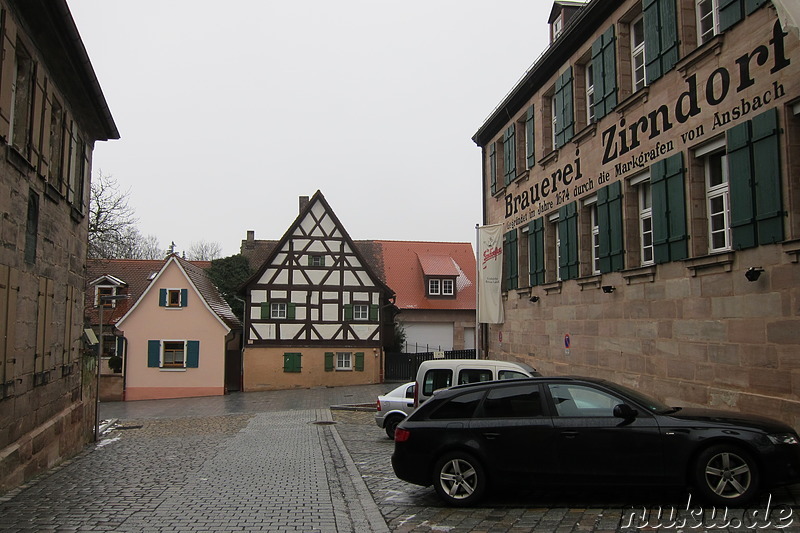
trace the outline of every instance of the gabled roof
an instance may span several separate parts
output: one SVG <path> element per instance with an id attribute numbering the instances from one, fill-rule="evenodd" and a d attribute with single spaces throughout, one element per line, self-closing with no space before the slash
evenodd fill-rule
<path id="1" fill-rule="evenodd" d="M 374 241 L 381 249 L 384 278 L 386 282 L 396 293 L 395 305 L 400 309 L 459 310 L 474 310 L 476 305 L 475 279 L 476 261 L 471 243 L 426 242 L 416 241 Z M 456 277 L 456 298 L 430 298 L 426 296 L 426 277 Z"/>
<path id="2" fill-rule="evenodd" d="M 266 270 L 270 267 L 276 256 L 284 246 L 294 235 L 306 217 L 311 216 L 311 212 L 315 205 L 319 203 L 334 223 L 345 242 L 350 244 L 354 254 L 363 267 L 364 270 L 378 288 L 384 291 L 389 298 L 394 293 L 386 284 L 381 275 L 380 270 L 376 268 L 376 259 L 374 251 L 369 241 L 362 241 L 359 245 L 353 240 L 334 212 L 322 193 L 318 190 L 309 201 L 305 203 L 296 219 L 289 227 L 279 241 L 250 241 L 263 243 L 263 245 L 251 248 L 252 254 L 247 254 L 244 245 L 242 251 L 253 266 L 253 256 L 264 253 L 265 257 L 261 264 L 257 266 L 253 275 L 242 285 L 240 292 L 246 292 L 247 288 L 255 281 L 261 278 Z"/>
<path id="3" fill-rule="evenodd" d="M 88 259 L 87 264 L 87 279 L 95 280 L 87 284 L 86 301 L 86 316 L 91 324 L 99 324 L 98 310 L 93 307 L 95 282 L 114 277 L 128 286 L 119 293 L 129 295 L 129 299 L 117 301 L 115 308 L 104 311 L 103 323 L 116 325 L 133 309 L 170 261 L 175 261 L 201 296 L 206 306 L 230 329 L 241 328 L 241 324 L 204 271 L 211 265 L 209 261 L 187 261 L 174 254 L 163 260 L 99 259 Z"/>

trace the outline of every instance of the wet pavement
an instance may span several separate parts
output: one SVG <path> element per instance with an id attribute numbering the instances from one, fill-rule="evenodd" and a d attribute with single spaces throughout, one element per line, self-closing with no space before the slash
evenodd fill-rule
<path id="1" fill-rule="evenodd" d="M 396 384 L 232 394 L 220 397 L 102 403 L 101 418 L 116 421 L 97 444 L 89 447 L 78 456 L 0 498 L 0 531 L 122 531 L 126 532 L 181 531 L 426 532 L 511 532 L 534 531 L 576 532 L 691 531 L 800 531 L 800 484 L 774 491 L 747 509 L 703 509 L 688 500 L 688 493 L 650 490 L 621 491 L 599 490 L 506 492 L 490 495 L 479 508 L 457 509 L 444 506 L 430 487 L 422 488 L 396 479 L 389 463 L 394 445 L 374 423 L 373 411 L 342 410 L 333 406 L 360 404 L 368 406 Z"/>

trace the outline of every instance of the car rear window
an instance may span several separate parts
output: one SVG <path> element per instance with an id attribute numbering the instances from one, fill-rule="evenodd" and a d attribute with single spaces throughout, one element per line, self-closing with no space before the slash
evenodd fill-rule
<path id="1" fill-rule="evenodd" d="M 462 369 L 459 371 L 458 382 L 459 385 L 488 381 L 493 379 L 492 371 L 488 369 Z"/>
<path id="2" fill-rule="evenodd" d="M 477 391 L 459 395 L 444 402 L 441 406 L 431 413 L 429 419 L 471 419 L 477 407 L 486 391 Z"/>
<path id="3" fill-rule="evenodd" d="M 521 372 L 512 370 L 500 370 L 498 374 L 498 379 L 502 380 L 513 379 L 520 379 L 530 377 L 525 374 Z"/>
<path id="4" fill-rule="evenodd" d="M 439 389 L 448 388 L 452 385 L 452 377 L 453 373 L 451 369 L 431 369 L 426 372 L 424 376 L 422 391 L 425 396 L 429 396 L 433 394 L 434 391 Z"/>

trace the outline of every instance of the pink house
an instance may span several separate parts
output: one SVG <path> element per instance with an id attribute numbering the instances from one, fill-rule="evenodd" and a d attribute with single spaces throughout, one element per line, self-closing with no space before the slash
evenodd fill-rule
<path id="1" fill-rule="evenodd" d="M 125 400 L 136 400 L 221 395 L 225 393 L 226 356 L 238 352 L 241 324 L 205 273 L 204 269 L 175 255 L 171 255 L 159 268 L 148 275 L 148 283 L 139 296 L 115 323 L 116 335 L 124 338 L 124 360 Z M 124 274 L 118 274 L 119 279 L 124 280 Z"/>

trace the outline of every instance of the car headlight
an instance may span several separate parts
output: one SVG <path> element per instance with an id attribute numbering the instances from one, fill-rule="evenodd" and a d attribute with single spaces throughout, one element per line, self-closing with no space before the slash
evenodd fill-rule
<path id="1" fill-rule="evenodd" d="M 797 435 L 792 433 L 785 433 L 781 434 L 772 434 L 767 436 L 772 443 L 777 445 L 779 444 L 796 445 L 799 443 Z"/>

